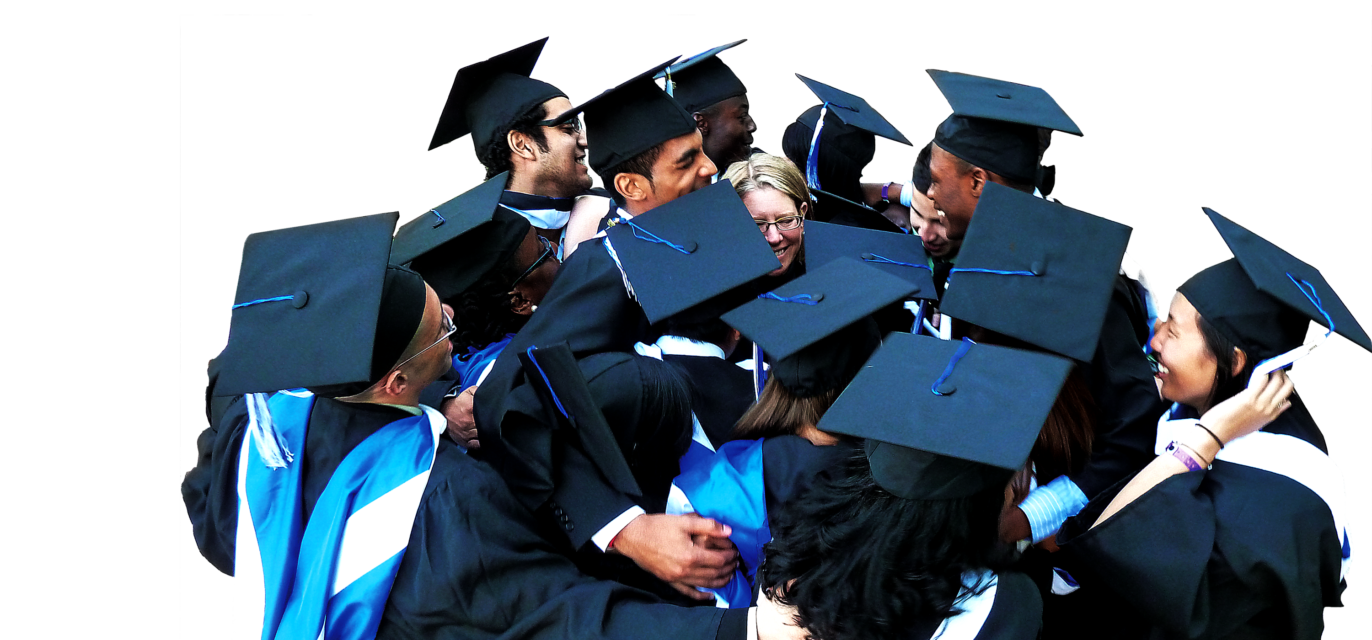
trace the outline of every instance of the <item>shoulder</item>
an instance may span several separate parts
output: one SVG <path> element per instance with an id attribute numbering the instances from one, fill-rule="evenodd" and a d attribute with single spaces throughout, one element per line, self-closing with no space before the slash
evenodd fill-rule
<path id="1" fill-rule="evenodd" d="M 979 640 L 1003 639 L 1012 640 L 1037 638 L 1042 622 L 1042 598 L 1037 587 L 1029 577 L 1021 573 L 1010 571 L 1003 571 L 998 574 L 995 598 L 992 608 L 976 637 Z"/>

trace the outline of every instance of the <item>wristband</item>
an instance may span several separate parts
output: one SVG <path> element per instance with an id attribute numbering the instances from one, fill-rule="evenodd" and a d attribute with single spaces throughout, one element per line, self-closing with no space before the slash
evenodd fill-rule
<path id="1" fill-rule="evenodd" d="M 881 200 L 884 202 L 890 203 L 888 192 L 889 187 L 891 183 L 887 182 L 883 184 L 881 190 Z"/>
<path id="2" fill-rule="evenodd" d="M 1189 471 L 1199 471 L 1205 468 L 1198 460 L 1185 450 L 1181 448 L 1180 443 L 1174 440 L 1168 445 L 1167 450 L 1175 458 L 1183 463 Z"/>
<path id="3" fill-rule="evenodd" d="M 1203 430 L 1217 443 L 1221 450 L 1223 449 L 1225 445 L 1212 430 L 1205 426 L 1199 422 L 1196 422 L 1195 425 Z"/>

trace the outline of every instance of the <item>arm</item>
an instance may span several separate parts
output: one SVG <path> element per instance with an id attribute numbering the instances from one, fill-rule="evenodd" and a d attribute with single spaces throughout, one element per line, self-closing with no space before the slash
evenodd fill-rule
<path id="1" fill-rule="evenodd" d="M 611 200 L 591 195 L 578 196 L 566 227 L 566 239 L 562 248 L 564 261 L 575 251 L 580 243 L 594 236 L 597 232 L 599 223 L 609 210 Z"/>
<path id="2" fill-rule="evenodd" d="M 230 400 L 225 404 L 218 424 L 213 424 L 200 435 L 197 441 L 198 454 L 196 467 L 186 473 L 181 489 L 188 516 L 192 524 L 195 541 L 202 555 L 217 569 L 227 575 L 233 575 L 238 511 L 237 480 L 237 461 L 247 423 L 246 408 L 241 396 Z"/>
<path id="3" fill-rule="evenodd" d="M 1284 371 L 1278 371 L 1233 397 L 1213 407 L 1202 416 L 1201 423 L 1212 430 L 1220 442 L 1197 426 L 1178 444 L 1203 458 L 1198 462 L 1208 466 L 1219 452 L 1222 444 L 1254 432 L 1269 423 L 1290 406 L 1288 398 L 1294 387 Z M 1130 481 L 1113 499 L 1091 527 L 1099 526 L 1134 501 L 1171 476 L 1187 472 L 1188 468 L 1181 460 L 1169 454 L 1159 456 Z"/>

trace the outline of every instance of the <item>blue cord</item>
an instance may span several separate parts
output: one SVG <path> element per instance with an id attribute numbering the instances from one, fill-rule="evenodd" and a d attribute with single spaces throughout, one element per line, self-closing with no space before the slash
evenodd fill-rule
<path id="1" fill-rule="evenodd" d="M 233 305 L 231 309 L 236 309 L 255 305 L 263 303 L 275 301 L 291 300 L 295 297 L 292 295 L 287 295 L 281 296 L 260 299 Z"/>
<path id="2" fill-rule="evenodd" d="M 1038 276 L 1039 274 L 1029 271 L 1011 271 L 977 268 L 952 268 L 949 273 L 968 272 L 1004 275 Z"/>
<path id="3" fill-rule="evenodd" d="M 896 261 L 874 253 L 866 253 L 861 256 L 862 260 L 869 262 L 885 264 L 890 264 L 924 269 L 932 271 L 931 267 L 927 265 Z"/>
<path id="4" fill-rule="evenodd" d="M 1299 280 L 1287 271 L 1286 276 L 1298 287 L 1308 300 L 1312 303 L 1327 322 L 1328 330 L 1324 336 L 1327 337 L 1334 332 L 1335 324 L 1330 315 L 1325 311 L 1313 285 L 1304 279 Z"/>
<path id="5" fill-rule="evenodd" d="M 530 360 L 538 371 L 555 403 L 557 409 L 564 417 L 570 419 L 570 417 L 560 401 L 549 380 L 534 356 L 533 352 L 536 347 L 532 346 L 525 351 Z"/>
<path id="6" fill-rule="evenodd" d="M 434 214 L 438 219 L 439 221 L 433 225 L 435 228 L 444 224 L 446 220 L 436 209 L 432 209 L 430 212 Z"/>
<path id="7" fill-rule="evenodd" d="M 806 173 L 807 189 L 821 189 L 817 165 L 820 138 L 826 116 L 830 107 L 839 108 L 856 112 L 854 108 L 826 101 L 822 105 L 812 138 L 806 161 Z"/>
<path id="8" fill-rule="evenodd" d="M 814 299 L 810 294 L 801 294 L 789 297 L 783 297 L 778 295 L 773 292 L 768 292 L 758 296 L 759 299 L 771 299 L 783 302 L 797 303 L 812 306 L 818 305 L 819 301 Z"/>
<path id="9" fill-rule="evenodd" d="M 939 396 L 950 395 L 939 392 L 938 389 L 951 375 L 956 365 L 966 354 L 970 349 L 974 342 L 965 336 L 962 340 L 962 344 L 950 360 L 947 366 L 940 377 L 934 382 L 930 389 L 933 394 Z"/>
<path id="10" fill-rule="evenodd" d="M 662 238 L 644 229 L 636 224 L 631 220 L 625 220 L 624 223 L 629 225 L 633 231 L 634 237 L 642 240 L 665 245 L 686 255 L 690 255 L 693 252 L 682 246 Z M 640 232 L 649 236 L 645 238 Z"/>

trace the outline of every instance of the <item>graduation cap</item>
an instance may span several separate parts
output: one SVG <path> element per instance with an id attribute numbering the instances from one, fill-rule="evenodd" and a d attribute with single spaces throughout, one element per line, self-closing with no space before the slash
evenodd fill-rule
<path id="1" fill-rule="evenodd" d="M 563 113 L 551 123 L 558 126 L 583 112 L 589 147 L 588 163 L 599 174 L 666 141 L 696 131 L 694 118 L 652 81 L 654 76 L 677 59 L 673 58 L 657 65 L 581 104 Z"/>
<path id="2" fill-rule="evenodd" d="M 494 270 L 508 262 L 522 243 L 530 228 L 528 220 L 499 204 L 508 173 L 501 173 L 493 178 L 429 211 L 402 226 L 396 233 L 392 250 L 392 260 L 398 264 L 410 263 L 410 267 L 422 274 L 443 301 L 463 292 Z"/>
<path id="3" fill-rule="evenodd" d="M 815 396 L 846 383 L 881 341 L 874 322 L 866 321 L 870 315 L 890 304 L 910 296 L 917 288 L 908 281 L 852 258 L 841 257 L 817 269 L 809 269 L 806 274 L 722 316 L 725 322 L 762 347 L 774 360 L 772 372 L 783 386 L 800 397 Z"/>
<path id="4" fill-rule="evenodd" d="M 906 499 L 945 500 L 968 497 L 987 489 L 1003 487 L 1025 463 L 1073 363 L 1058 356 L 964 341 L 946 341 L 926 336 L 892 333 L 816 425 L 823 431 L 865 438 L 865 451 L 876 483 L 891 493 Z"/>
<path id="5" fill-rule="evenodd" d="M 613 487 L 627 495 L 641 497 L 642 492 L 617 443 L 615 436 L 598 405 L 576 360 L 567 344 L 561 342 L 544 348 L 530 347 L 518 355 L 526 376 L 555 419 L 565 420 L 583 444 L 589 457 Z"/>
<path id="6" fill-rule="evenodd" d="M 847 124 L 877 135 L 906 145 L 913 146 L 911 142 L 862 98 L 798 74 L 795 75 L 823 102 L 827 112 Z"/>
<path id="7" fill-rule="evenodd" d="M 938 301 L 927 256 L 918 236 L 881 231 L 815 221 L 806 223 L 805 250 L 807 267 L 812 269 L 823 266 L 842 257 L 854 258 L 870 264 L 883 271 L 909 281 L 915 288 L 913 296 L 920 299 Z"/>
<path id="8" fill-rule="evenodd" d="M 907 235 L 906 230 L 899 227 L 872 207 L 851 201 L 846 197 L 813 187 L 809 192 L 815 207 L 815 216 L 820 220 L 841 226 L 877 231 Z"/>
<path id="9" fill-rule="evenodd" d="M 223 364 L 215 394 L 233 395 L 289 389 L 368 385 L 395 365 L 418 328 L 424 310 L 426 293 L 422 277 L 410 270 L 388 265 L 393 232 L 399 213 L 388 213 L 252 234 L 245 242 L 228 343 L 221 360 Z"/>
<path id="10" fill-rule="evenodd" d="M 972 164 L 1018 182 L 1037 182 L 1040 150 L 1039 129 L 1057 130 L 1079 136 L 1083 133 L 1047 92 L 1039 88 L 967 74 L 931 69 L 927 71 L 954 111 L 936 130 L 934 141 L 940 148 Z"/>
<path id="11" fill-rule="evenodd" d="M 1274 369 L 1286 365 L 1308 352 L 1314 345 L 1297 354 L 1289 353 L 1301 347 L 1311 319 L 1329 329 L 1327 333 L 1338 332 L 1362 348 L 1372 351 L 1372 341 L 1318 270 L 1257 235 L 1208 208 L 1204 209 L 1235 257 L 1199 272 L 1178 289 L 1208 322 L 1257 361 L 1265 361 L 1281 354 L 1288 354 Z"/>
<path id="12" fill-rule="evenodd" d="M 1086 363 L 1093 360 L 1117 273 L 1132 230 L 1127 226 L 993 183 L 988 183 L 977 205 L 944 296 L 940 310 L 951 316 Z"/>
<path id="13" fill-rule="evenodd" d="M 674 316 L 686 321 L 711 319 L 748 300 L 756 292 L 747 285 L 780 267 L 780 263 L 755 224 L 748 210 L 727 180 L 723 180 L 657 207 L 626 222 L 616 224 L 607 230 L 607 237 L 650 323 L 656 323 Z"/>
<path id="14" fill-rule="evenodd" d="M 567 95 L 550 84 L 529 77 L 548 39 L 546 37 L 458 70 L 428 150 L 439 147 L 470 133 L 478 156 L 489 146 L 498 131 L 538 105 L 551 99 Z"/>
<path id="15" fill-rule="evenodd" d="M 741 81 L 724 62 L 717 57 L 719 53 L 743 43 L 747 40 L 743 39 L 719 46 L 677 62 L 656 74 L 655 78 L 665 79 L 665 90 L 689 113 L 695 113 L 729 98 L 745 95 L 747 90 Z"/>

